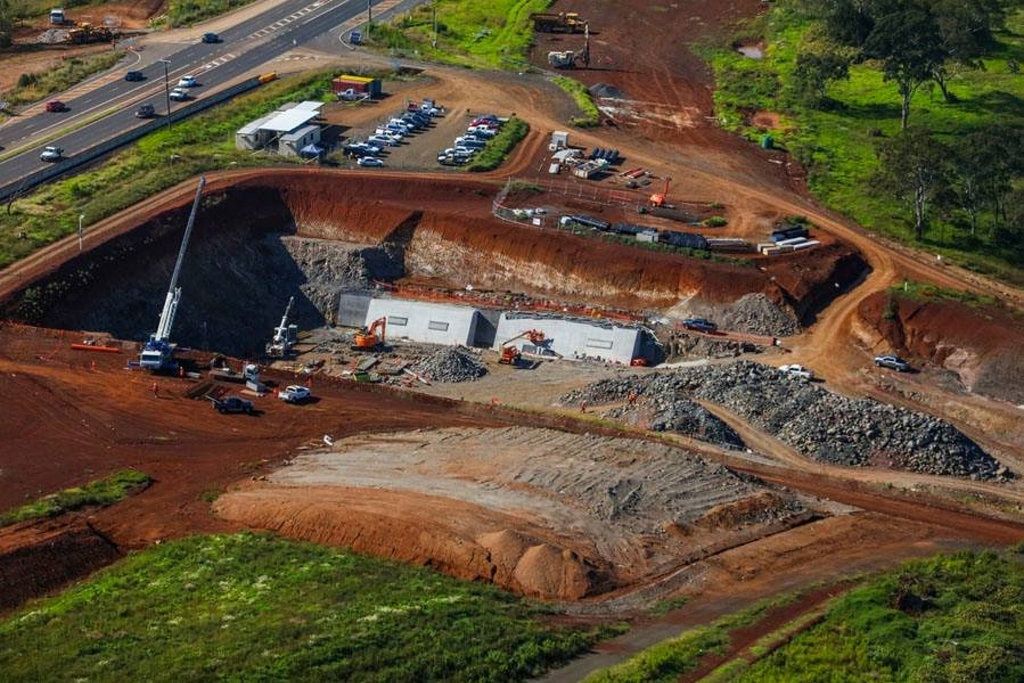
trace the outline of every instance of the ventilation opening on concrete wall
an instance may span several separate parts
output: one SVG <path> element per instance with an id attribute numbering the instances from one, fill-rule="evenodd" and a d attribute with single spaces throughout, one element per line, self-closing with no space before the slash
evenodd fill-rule
<path id="1" fill-rule="evenodd" d="M 612 349 L 613 345 L 613 341 L 590 339 L 588 339 L 586 343 L 586 347 L 591 348 L 599 349 L 608 350 Z"/>
<path id="2" fill-rule="evenodd" d="M 445 332 L 449 330 L 449 323 L 445 322 L 437 321 L 429 321 L 428 326 L 429 330 Z"/>
<path id="3" fill-rule="evenodd" d="M 388 324 L 394 326 L 408 326 L 408 317 L 388 316 Z"/>

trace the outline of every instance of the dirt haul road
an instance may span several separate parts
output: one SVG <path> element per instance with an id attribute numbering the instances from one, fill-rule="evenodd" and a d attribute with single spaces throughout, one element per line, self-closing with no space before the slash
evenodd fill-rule
<path id="1" fill-rule="evenodd" d="M 383 434 L 380 444 L 405 439 L 413 449 L 429 444 L 442 429 L 555 428 L 576 434 L 602 429 L 590 420 L 574 426 L 564 413 L 546 423 L 550 404 L 526 415 L 488 407 L 490 399 L 537 392 L 536 376 L 501 376 L 510 388 L 451 389 L 452 403 L 313 380 L 321 402 L 297 410 L 266 398 L 260 418 L 216 415 L 205 403 L 187 399 L 188 382 L 159 379 L 157 397 L 149 391 L 150 378 L 124 372 L 124 356 L 80 356 L 67 348 L 78 336 L 9 326 L 0 331 L 0 398 L 5 406 L 0 435 L 11 447 L 0 462 L 0 507 L 6 508 L 129 465 L 141 468 L 157 479 L 148 491 L 114 507 L 60 519 L 38 539 L 56 533 L 67 540 L 64 564 L 85 571 L 111 560 L 94 537 L 110 539 L 118 552 L 189 533 L 256 526 L 343 543 L 346 519 L 356 517 L 361 530 L 383 525 L 387 532 L 364 538 L 368 552 L 451 566 L 454 574 L 506 575 L 505 584 L 535 595 L 576 597 L 581 614 L 637 610 L 672 592 L 702 595 L 686 612 L 699 620 L 779 591 L 963 544 L 1014 542 L 1022 537 L 1018 525 L 956 513 L 880 490 L 865 492 L 855 476 L 836 471 L 836 481 L 797 469 L 756 468 L 743 459 L 732 464 L 801 491 L 801 496 L 778 493 L 823 517 L 794 526 L 771 527 L 774 518 L 745 518 L 742 506 L 717 510 L 718 527 L 670 524 L 638 533 L 603 536 L 578 527 L 595 526 L 585 498 L 520 480 L 494 465 L 527 461 L 533 451 L 515 439 L 498 442 L 492 453 L 429 472 L 439 461 L 410 462 L 371 448 L 362 468 L 378 457 L 394 476 L 388 487 L 373 479 L 363 488 L 307 483 L 295 488 L 318 494 L 305 511 L 274 487 L 327 436 L 367 439 L 366 434 Z M 1019 296 L 870 237 L 800 195 L 799 177 L 752 145 L 726 135 L 712 126 L 707 70 L 690 55 L 666 55 L 693 35 L 756 11 L 759 3 L 746 1 L 727 7 L 685 1 L 672 8 L 680 17 L 699 16 L 700 22 L 670 21 L 657 9 L 623 2 L 576 8 L 582 3 L 556 3 L 554 11 L 588 11 L 601 30 L 595 38 L 596 69 L 578 74 L 593 83 L 609 80 L 632 97 L 615 105 L 617 125 L 573 134 L 573 144 L 619 148 L 631 163 L 677 179 L 671 198 L 726 203 L 731 235 L 763 235 L 776 218 L 798 213 L 862 250 L 874 271 L 823 313 L 810 331 L 791 341 L 792 360 L 810 365 L 839 390 L 864 392 L 863 366 L 871 354 L 856 345 L 854 316 L 860 301 L 904 277 Z M 542 178 L 548 132 L 564 128 L 571 109 L 565 97 L 537 84 L 543 76 L 484 75 L 430 68 L 427 81 L 394 85 L 395 100 L 433 95 L 459 117 L 471 112 L 515 113 L 531 123 L 531 134 L 504 168 L 481 177 L 496 189 L 507 177 Z M 188 206 L 195 182 L 187 182 L 87 230 L 87 249 L 171 207 Z M 78 253 L 74 237 L 2 273 L 1 296 Z M 41 579 L 56 558 L 41 554 L 18 568 L 27 588 L 21 599 L 58 587 L 76 573 Z M 23 530 L 0 532 L 0 558 L 43 547 Z M 337 173 L 392 186 L 396 203 L 413 187 L 406 173 Z M 252 170 L 209 174 L 210 191 L 282 171 Z M 451 173 L 417 173 L 414 180 L 434 184 L 437 195 L 416 200 L 438 204 L 450 190 Z M 590 368 L 560 380 L 559 393 L 617 369 Z M 451 494 L 471 484 L 499 499 L 492 507 Z M 341 113 L 352 126 L 369 124 L 382 113 L 369 107 Z M 623 447 L 622 462 L 644 462 L 647 445 Z M 242 489 L 216 504 L 229 519 L 210 514 L 210 500 L 235 487 Z M 752 495 L 758 515 L 785 507 Z M 455 552 L 467 539 L 492 555 Z M 443 509 L 453 509 L 453 529 L 435 524 Z M 648 633 L 679 632 L 671 620 Z M 816 498 L 843 500 L 867 513 Z M 563 516 L 578 505 L 579 524 Z M 643 41 L 629 27 L 644 21 Z M 613 478 L 607 475 L 593 489 L 607 489 Z M 642 88 L 653 65 L 654 87 Z M 541 564 L 557 567 L 558 572 L 536 572 Z"/>

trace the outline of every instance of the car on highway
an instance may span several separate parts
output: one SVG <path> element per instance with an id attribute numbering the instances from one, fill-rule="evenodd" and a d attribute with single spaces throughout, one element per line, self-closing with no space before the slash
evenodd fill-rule
<path id="1" fill-rule="evenodd" d="M 45 103 L 45 111 L 50 112 L 58 113 L 68 111 L 68 108 L 66 104 L 59 100 L 51 100 Z"/>
<path id="2" fill-rule="evenodd" d="M 168 95 L 169 99 L 177 101 L 183 101 L 187 100 L 191 98 L 191 96 L 187 90 L 183 88 L 174 88 Z"/>
<path id="3" fill-rule="evenodd" d="M 136 110 L 134 114 L 136 118 L 146 119 L 147 118 L 152 118 L 156 116 L 156 111 L 154 105 L 146 103 L 139 106 Z"/>
<path id="4" fill-rule="evenodd" d="M 145 80 L 145 76 L 142 71 L 134 70 L 130 70 L 124 75 L 124 80 L 130 82 L 136 82 Z"/>
<path id="5" fill-rule="evenodd" d="M 690 318 L 683 320 L 683 325 L 686 329 L 704 332 L 713 332 L 717 330 L 717 325 L 711 321 L 703 318 Z"/>
<path id="6" fill-rule="evenodd" d="M 384 162 L 379 158 L 371 156 L 365 156 L 357 159 L 357 165 L 365 167 L 384 167 Z"/>
<path id="7" fill-rule="evenodd" d="M 202 35 L 201 41 L 202 43 L 213 44 L 218 43 L 222 41 L 218 34 L 211 32 L 207 32 Z"/>
<path id="8" fill-rule="evenodd" d="M 63 149 L 56 146 L 46 146 L 40 154 L 40 160 L 44 162 L 51 162 L 49 163 L 57 162 L 63 159 Z"/>
<path id="9" fill-rule="evenodd" d="M 283 401 L 290 403 L 301 403 L 311 399 L 311 392 L 309 388 L 299 385 L 290 385 L 278 392 L 278 398 Z"/>
<path id="10" fill-rule="evenodd" d="M 180 78 L 177 84 L 178 88 L 190 88 L 198 86 L 198 82 L 196 76 L 192 75 L 187 75 Z"/>
<path id="11" fill-rule="evenodd" d="M 909 363 L 895 355 L 879 355 L 874 358 L 874 362 L 876 366 L 891 369 L 900 372 L 908 372 L 913 369 Z"/>

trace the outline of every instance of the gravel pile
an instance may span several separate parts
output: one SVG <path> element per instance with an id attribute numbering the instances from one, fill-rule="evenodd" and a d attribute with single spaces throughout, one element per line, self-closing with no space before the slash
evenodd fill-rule
<path id="1" fill-rule="evenodd" d="M 594 405 L 626 400 L 631 391 L 654 406 L 669 406 L 681 399 L 704 399 L 723 406 L 811 458 L 839 465 L 892 467 L 921 473 L 997 480 L 1008 475 L 1008 471 L 964 434 L 946 422 L 928 415 L 864 399 L 853 399 L 829 392 L 817 385 L 798 381 L 771 368 L 748 361 L 741 361 L 734 364 L 687 369 L 669 373 L 609 379 L 570 393 L 561 399 L 563 404 L 574 405 L 584 400 Z M 669 420 L 664 420 L 665 428 L 671 429 Z"/>
<path id="2" fill-rule="evenodd" d="M 739 435 L 723 421 L 699 404 L 689 400 L 663 395 L 657 397 L 638 399 L 636 403 L 609 411 L 605 416 L 631 424 L 637 425 L 653 411 L 655 416 L 649 420 L 649 428 L 655 431 L 669 431 L 685 435 L 708 442 L 742 449 L 745 445 Z"/>
<path id="3" fill-rule="evenodd" d="M 739 298 L 720 318 L 720 324 L 725 329 L 765 336 L 790 336 L 800 331 L 800 326 L 794 315 L 784 307 L 774 303 L 764 293 L 752 293 Z"/>
<path id="4" fill-rule="evenodd" d="M 435 382 L 446 383 L 456 383 L 474 380 L 486 374 L 486 367 L 470 353 L 458 347 L 446 347 L 422 359 L 412 366 L 412 370 L 421 376 Z"/>

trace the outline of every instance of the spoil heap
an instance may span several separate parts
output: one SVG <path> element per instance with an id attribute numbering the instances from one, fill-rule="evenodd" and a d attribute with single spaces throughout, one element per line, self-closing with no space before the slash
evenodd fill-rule
<path id="1" fill-rule="evenodd" d="M 882 466 L 928 474 L 947 475 L 989 480 L 1008 477 L 1007 469 L 969 438 L 947 422 L 927 415 L 865 399 L 854 399 L 829 392 L 816 385 L 798 381 L 772 368 L 748 361 L 741 361 L 734 364 L 687 369 L 669 373 L 609 379 L 570 393 L 561 399 L 561 403 L 574 405 L 584 400 L 594 405 L 627 400 L 630 395 L 656 406 L 668 406 L 681 397 L 703 400 L 719 404 L 812 459 L 844 466 Z"/>
<path id="2" fill-rule="evenodd" d="M 445 383 L 455 383 L 475 380 L 487 373 L 486 367 L 476 358 L 467 351 L 457 347 L 446 347 L 422 359 L 413 366 L 412 370 L 419 375 L 431 381 Z"/>
<path id="3" fill-rule="evenodd" d="M 766 336 L 790 336 L 800 332 L 800 326 L 795 317 L 788 309 L 774 303 L 762 292 L 746 294 L 736 301 L 720 318 L 720 323 L 724 328 L 734 331 Z"/>

